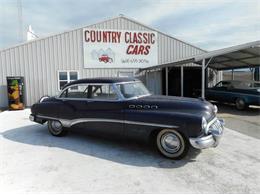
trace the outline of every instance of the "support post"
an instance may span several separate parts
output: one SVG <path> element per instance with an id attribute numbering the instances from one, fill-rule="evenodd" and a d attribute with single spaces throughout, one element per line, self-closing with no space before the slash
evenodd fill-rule
<path id="1" fill-rule="evenodd" d="M 165 82 L 166 92 L 167 97 L 168 95 L 168 67 L 165 67 Z"/>
<path id="2" fill-rule="evenodd" d="M 201 92 L 201 96 L 204 100 L 205 98 L 205 59 L 203 59 L 202 62 L 202 79 Z"/>
<path id="3" fill-rule="evenodd" d="M 183 90 L 184 84 L 184 68 L 185 67 L 181 66 L 181 95 L 183 98 L 184 94 Z"/>
<path id="4" fill-rule="evenodd" d="M 232 69 L 232 80 L 234 80 L 234 69 Z"/>
<path id="5" fill-rule="evenodd" d="M 145 72 L 145 81 L 146 86 L 147 88 L 148 84 L 149 77 L 147 69 Z"/>

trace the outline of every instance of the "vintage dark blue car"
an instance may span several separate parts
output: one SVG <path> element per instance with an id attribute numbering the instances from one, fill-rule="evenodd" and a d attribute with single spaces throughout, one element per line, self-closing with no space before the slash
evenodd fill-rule
<path id="1" fill-rule="evenodd" d="M 68 128 L 73 127 L 82 126 L 89 131 L 93 131 L 99 134 L 107 133 L 112 136 L 121 135 L 133 138 L 143 138 L 153 140 L 160 153 L 168 158 L 179 159 L 185 156 L 189 149 L 190 145 L 198 149 L 202 149 L 217 146 L 224 130 L 223 121 L 217 118 L 217 107 L 202 99 L 151 95 L 145 86 L 138 79 L 130 78 L 97 78 L 95 79 L 83 79 L 72 82 L 66 85 L 58 96 L 55 97 L 43 98 L 31 107 L 31 111 L 30 120 L 42 124 L 47 122 L 49 131 L 53 136 L 64 136 L 67 132 Z"/>
<path id="2" fill-rule="evenodd" d="M 232 80 L 229 80 L 225 81 L 221 81 L 214 86 L 214 87 L 206 89 L 206 98 L 209 100 L 213 100 L 221 102 L 233 103 L 235 104 L 237 109 L 241 110 L 245 109 L 250 105 L 255 105 L 259 106 L 260 104 L 260 82 L 252 81 L 244 81 Z"/>

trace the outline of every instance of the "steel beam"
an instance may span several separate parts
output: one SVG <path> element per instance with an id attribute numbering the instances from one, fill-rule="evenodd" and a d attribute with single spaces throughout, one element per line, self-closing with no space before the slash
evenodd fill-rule
<path id="1" fill-rule="evenodd" d="M 205 64 L 205 69 L 208 67 L 213 58 L 212 56 L 208 61 L 206 65 Z"/>
<path id="2" fill-rule="evenodd" d="M 201 91 L 201 96 L 204 100 L 205 98 L 205 59 L 203 59 L 202 62 L 202 76 Z"/>
<path id="3" fill-rule="evenodd" d="M 184 84 L 184 68 L 185 67 L 181 66 L 181 95 L 183 98 L 184 94 L 183 90 Z"/>
<path id="4" fill-rule="evenodd" d="M 255 55 L 255 56 L 248 57 L 242 58 L 237 59 L 224 56 L 226 57 L 224 58 L 229 58 L 229 60 L 216 61 L 213 63 L 220 63 L 221 64 L 222 63 L 231 62 L 235 60 L 240 60 L 238 61 L 244 60 L 257 58 L 258 56 Z M 245 63 L 244 61 L 243 63 Z"/>
<path id="5" fill-rule="evenodd" d="M 165 67 L 165 82 L 166 92 L 167 97 L 168 95 L 168 67 Z"/>
<path id="6" fill-rule="evenodd" d="M 148 73 L 149 75 L 148 71 L 145 71 L 145 76 L 146 88 L 148 85 L 149 77 Z"/>

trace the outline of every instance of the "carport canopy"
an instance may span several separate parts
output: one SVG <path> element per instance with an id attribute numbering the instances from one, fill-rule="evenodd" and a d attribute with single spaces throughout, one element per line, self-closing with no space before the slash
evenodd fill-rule
<path id="1" fill-rule="evenodd" d="M 188 63 L 192 63 L 196 64 L 201 65 L 202 69 L 202 82 L 201 97 L 204 98 L 205 96 L 205 72 L 206 68 L 210 67 L 211 68 L 219 71 L 224 70 L 229 70 L 245 68 L 254 68 L 260 66 L 260 40 L 256 41 L 221 49 L 208 52 L 202 54 L 196 55 L 181 59 L 176 60 L 172 62 L 160 65 L 148 67 L 141 69 L 141 71 L 146 70 L 150 70 L 160 68 L 166 68 L 167 71 L 169 67 L 177 66 L 181 66 Z M 166 75 L 166 96 L 168 89 L 168 75 Z M 182 76 L 182 89 L 183 91 L 183 73 Z M 168 74 L 167 72 L 166 70 L 166 74 Z"/>

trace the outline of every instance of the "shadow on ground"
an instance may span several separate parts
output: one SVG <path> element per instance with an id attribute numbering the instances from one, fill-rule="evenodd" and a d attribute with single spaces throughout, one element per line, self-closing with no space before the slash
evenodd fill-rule
<path id="1" fill-rule="evenodd" d="M 55 137 L 50 135 L 47 129 L 47 125 L 30 125 L 23 127 L 13 129 L 3 132 L 2 135 L 5 138 L 12 141 L 38 146 L 54 147 L 59 148 L 86 155 L 119 163 L 135 166 L 145 167 L 149 166 L 161 168 L 175 168 L 183 166 L 187 163 L 194 162 L 196 157 L 201 151 L 191 148 L 188 154 L 184 159 L 176 161 L 168 159 L 163 157 L 154 149 L 146 143 L 146 144 L 130 140 L 123 139 L 122 141 L 111 139 L 106 139 L 86 133 L 88 130 L 82 131 L 74 130 L 70 131 L 66 137 Z"/>

